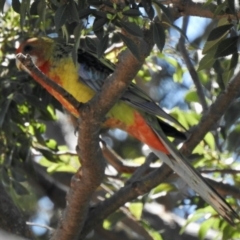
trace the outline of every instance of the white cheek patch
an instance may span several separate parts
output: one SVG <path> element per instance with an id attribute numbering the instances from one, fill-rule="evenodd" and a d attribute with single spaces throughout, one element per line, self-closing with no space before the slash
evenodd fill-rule
<path id="1" fill-rule="evenodd" d="M 38 58 L 35 56 L 30 55 L 33 62 L 37 67 Z"/>

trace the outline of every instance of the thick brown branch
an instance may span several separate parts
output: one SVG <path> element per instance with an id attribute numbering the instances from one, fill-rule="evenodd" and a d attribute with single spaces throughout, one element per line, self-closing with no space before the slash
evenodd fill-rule
<path id="1" fill-rule="evenodd" d="M 181 16 L 195 16 L 216 19 L 226 18 L 230 20 L 238 20 L 240 17 L 240 11 L 236 9 L 236 14 L 222 12 L 218 14 L 215 14 L 214 12 L 218 6 L 214 3 L 213 3 L 206 5 L 205 3 L 207 2 L 203 1 L 200 2 L 188 0 L 167 0 L 165 1 L 158 1 L 163 4 L 170 5 L 170 4 L 174 6 L 173 7 L 177 9 L 177 11 L 175 11 L 175 18 L 177 18 Z"/>

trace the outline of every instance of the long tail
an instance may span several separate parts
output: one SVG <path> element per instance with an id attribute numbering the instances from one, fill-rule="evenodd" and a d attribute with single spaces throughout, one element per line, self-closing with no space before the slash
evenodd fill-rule
<path id="1" fill-rule="evenodd" d="M 159 130 L 155 130 L 156 133 L 171 155 L 172 156 L 167 156 L 167 155 L 155 149 L 151 148 L 154 153 L 163 161 L 173 169 L 191 188 L 195 191 L 209 204 L 224 218 L 231 224 L 234 225 L 234 219 L 239 219 L 238 215 L 232 208 L 208 183 L 190 164 L 186 158 L 179 152 L 176 149 L 173 145 L 164 134 L 161 129 L 157 129 Z"/>

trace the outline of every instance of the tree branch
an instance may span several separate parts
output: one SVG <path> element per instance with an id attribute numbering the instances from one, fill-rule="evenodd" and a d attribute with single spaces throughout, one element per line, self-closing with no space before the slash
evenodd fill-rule
<path id="1" fill-rule="evenodd" d="M 219 14 L 213 14 L 216 9 L 218 5 L 213 3 L 209 4 L 206 7 L 205 1 L 197 2 L 196 2 L 189 0 L 167 0 L 165 1 L 159 1 L 160 3 L 168 5 L 173 5 L 173 6 L 177 11 L 176 10 L 173 17 L 178 18 L 182 16 L 195 16 L 216 19 L 226 18 L 230 20 L 236 20 L 240 18 L 240 11 L 236 10 L 236 14 L 228 13 L 223 12 Z"/>
<path id="2" fill-rule="evenodd" d="M 148 29 L 145 34 L 145 41 L 137 38 L 134 39 L 139 51 L 141 59 L 136 59 L 128 50 L 124 51 L 121 55 L 115 72 L 106 79 L 101 92 L 97 94 L 94 98 L 84 105 L 78 103 L 71 95 L 67 93 L 59 86 L 46 77 L 33 63 L 29 58 L 18 54 L 17 58 L 22 64 L 20 67 L 34 77 L 34 79 L 44 86 L 49 86 L 57 98 L 66 103 L 66 106 L 71 106 L 67 109 L 78 117 L 81 110 L 81 120 L 79 126 L 78 151 L 81 162 L 81 167 L 74 176 L 71 183 L 71 187 L 67 196 L 67 207 L 64 212 L 62 218 L 59 222 L 58 227 L 51 239 L 63 240 L 70 239 L 75 239 L 80 233 L 88 212 L 89 204 L 93 193 L 103 180 L 105 165 L 99 146 L 99 131 L 104 120 L 105 115 L 118 100 L 124 92 L 141 67 L 146 56 L 148 56 L 153 46 Z"/>
<path id="3" fill-rule="evenodd" d="M 238 72 L 229 83 L 225 91 L 219 94 L 218 98 L 217 99 L 203 116 L 199 124 L 196 126 L 191 135 L 188 139 L 184 144 L 181 149 L 182 154 L 189 156 L 190 154 L 200 141 L 203 139 L 207 132 L 211 130 L 230 106 L 234 99 L 238 97 L 240 93 L 240 72 Z"/>
<path id="4" fill-rule="evenodd" d="M 140 180 L 124 187 L 121 189 L 111 197 L 102 202 L 97 206 L 91 210 L 86 221 L 83 231 L 79 239 L 83 239 L 90 230 L 96 225 L 113 212 L 117 210 L 119 207 L 135 198 L 148 192 L 159 184 L 169 176 L 173 172 L 168 166 L 164 164 L 163 166 L 144 177 Z M 189 138 L 184 144 L 180 151 L 183 155 L 189 156 L 191 152 L 204 137 L 207 132 L 210 131 L 215 124 L 222 116 L 233 101 L 240 93 L 240 71 L 232 80 L 229 84 L 225 92 L 221 93 L 218 97 L 215 103 L 213 103 L 209 109 L 202 118 L 198 126 L 194 128 L 193 132 Z"/>

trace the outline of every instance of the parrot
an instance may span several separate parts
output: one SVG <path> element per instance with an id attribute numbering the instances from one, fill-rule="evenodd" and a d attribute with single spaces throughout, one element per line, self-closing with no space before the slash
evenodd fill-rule
<path id="1" fill-rule="evenodd" d="M 174 124 L 184 129 L 178 121 L 166 112 L 135 84 L 131 83 L 126 90 L 119 101 L 115 104 L 107 114 L 103 123 L 103 127 L 121 129 L 145 144 L 164 162 L 181 178 L 226 220 L 233 225 L 235 219 L 239 218 L 237 213 L 225 200 L 201 175 L 197 170 L 192 167 L 187 158 L 180 153 L 167 136 L 186 140 L 186 134 L 172 126 Z M 93 53 L 80 48 L 78 50 L 76 63 L 72 59 L 73 45 L 65 43 L 49 37 L 36 37 L 22 41 L 16 53 L 29 54 L 34 64 L 48 77 L 73 96 L 79 103 L 85 103 L 92 99 L 96 93 L 100 91 L 105 79 L 114 71 L 115 65 L 109 61 L 103 58 L 99 58 Z M 63 101 L 61 95 L 31 72 L 28 73 L 54 97 L 73 115 L 78 118 L 82 114 L 74 110 Z M 22 70 L 22 65 L 20 61 L 16 60 L 17 67 Z"/>

